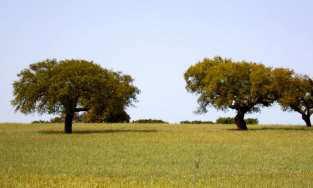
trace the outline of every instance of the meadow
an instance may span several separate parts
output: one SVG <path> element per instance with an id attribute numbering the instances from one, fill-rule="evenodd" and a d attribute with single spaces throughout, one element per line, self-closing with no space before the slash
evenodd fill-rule
<path id="1" fill-rule="evenodd" d="M 64 135 L 62 124 L 33 125 L 15 124 L 0 124 L 0 187 L 124 187 L 313 187 L 313 129 L 300 126 L 249 126 L 250 131 L 236 131 L 234 125 L 200 125 L 122 124 L 73 124 L 73 135 Z"/>

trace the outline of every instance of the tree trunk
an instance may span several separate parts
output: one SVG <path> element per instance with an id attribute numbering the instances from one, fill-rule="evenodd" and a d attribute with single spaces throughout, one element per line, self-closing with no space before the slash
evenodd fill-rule
<path id="1" fill-rule="evenodd" d="M 72 132 L 72 123 L 74 115 L 73 113 L 66 113 L 65 120 L 65 125 L 64 132 L 68 134 L 71 134 Z"/>
<path id="2" fill-rule="evenodd" d="M 248 129 L 246 125 L 246 123 L 244 119 L 245 113 L 239 110 L 238 112 L 237 110 L 237 116 L 236 114 L 235 121 L 236 125 L 239 130 L 246 130 Z"/>
<path id="3" fill-rule="evenodd" d="M 305 114 L 302 114 L 302 118 L 305 122 L 307 127 L 311 127 L 311 123 L 310 116 Z"/>

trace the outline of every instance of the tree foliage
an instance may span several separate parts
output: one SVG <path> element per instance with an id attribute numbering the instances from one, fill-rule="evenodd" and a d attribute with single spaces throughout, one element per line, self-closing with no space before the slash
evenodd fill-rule
<path id="1" fill-rule="evenodd" d="M 105 69 L 91 61 L 71 59 L 58 61 L 55 59 L 49 59 L 47 60 L 32 64 L 28 68 L 21 71 L 18 75 L 18 80 L 14 82 L 14 98 L 12 104 L 16 110 L 26 114 L 35 112 L 42 113 L 57 114 L 62 113 L 66 114 L 65 121 L 65 131 L 71 133 L 71 123 L 75 112 L 86 111 L 92 111 L 99 116 L 109 111 L 119 110 L 131 105 L 136 99 L 136 97 L 139 92 L 138 88 L 133 85 L 133 80 L 131 76 Z"/>
<path id="2" fill-rule="evenodd" d="M 263 65 L 245 61 L 234 61 L 230 59 L 219 57 L 212 58 L 208 58 L 190 67 L 186 72 L 184 76 L 187 84 L 186 88 L 189 92 L 198 94 L 199 96 L 198 101 L 199 107 L 197 112 L 202 113 L 207 112 L 207 107 L 212 106 L 220 110 L 233 109 L 237 111 L 237 116 L 235 117 L 236 123 L 239 129 L 243 130 L 247 129 L 244 119 L 244 115 L 247 113 L 258 112 L 260 107 L 269 106 L 276 100 L 277 96 L 274 89 L 272 73 L 272 69 Z"/>
<path id="3" fill-rule="evenodd" d="M 308 127 L 311 127 L 311 122 L 310 118 L 313 113 L 313 80 L 309 76 L 303 75 L 298 75 L 291 71 L 285 70 L 283 74 L 279 74 L 278 78 L 276 78 L 276 87 L 280 94 L 278 101 L 284 111 L 295 111 L 301 114 L 303 119 Z M 280 70 L 280 73 L 284 71 Z"/>

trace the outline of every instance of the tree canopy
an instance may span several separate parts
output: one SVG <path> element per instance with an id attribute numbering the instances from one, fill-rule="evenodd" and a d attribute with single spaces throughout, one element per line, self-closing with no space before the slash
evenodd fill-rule
<path id="1" fill-rule="evenodd" d="M 269 106 L 277 99 L 277 95 L 274 89 L 272 73 L 272 69 L 261 64 L 257 64 L 253 62 L 243 61 L 233 61 L 235 60 L 219 57 L 212 58 L 208 58 L 190 67 L 186 72 L 184 76 L 187 84 L 186 88 L 188 92 L 199 94 L 198 102 L 199 104 L 198 113 L 203 113 L 207 112 L 207 107 L 212 106 L 220 110 L 235 109 L 237 112 L 235 119 L 238 129 L 242 130 L 246 130 L 247 128 L 244 118 L 245 114 L 259 111 L 260 107 Z"/>
<path id="2" fill-rule="evenodd" d="M 308 127 L 311 127 L 311 122 L 310 118 L 313 113 L 313 80 L 309 76 L 303 75 L 298 75 L 291 71 L 285 71 L 285 74 L 279 74 L 281 75 L 279 79 L 276 79 L 276 87 L 279 91 L 280 95 L 278 102 L 281 106 L 284 111 L 293 111 L 297 112 L 301 114 L 303 119 Z M 282 70 L 278 71 L 282 73 Z"/>
<path id="3" fill-rule="evenodd" d="M 28 68 L 21 71 L 18 75 L 18 80 L 14 82 L 14 98 L 12 104 L 16 110 L 26 114 L 36 112 L 53 114 L 62 113 L 66 114 L 65 121 L 65 133 L 72 133 L 72 120 L 75 112 L 86 111 L 91 111 L 98 115 L 110 112 L 123 110 L 128 106 L 132 105 L 136 101 L 136 97 L 139 93 L 139 89 L 133 84 L 133 80 L 131 76 L 103 68 L 99 65 L 87 60 L 78 60 L 74 59 L 57 61 L 56 59 L 50 59 L 32 64 Z"/>

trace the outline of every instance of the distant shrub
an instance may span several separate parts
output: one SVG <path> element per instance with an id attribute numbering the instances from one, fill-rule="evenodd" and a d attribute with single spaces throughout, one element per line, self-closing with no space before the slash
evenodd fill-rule
<path id="1" fill-rule="evenodd" d="M 221 117 L 217 119 L 216 122 L 218 124 L 235 124 L 235 122 L 234 118 L 230 117 Z M 257 124 L 259 123 L 258 119 L 254 118 L 249 118 L 245 119 L 246 123 L 249 124 Z"/>
<path id="2" fill-rule="evenodd" d="M 63 123 L 64 122 L 64 118 L 62 117 L 58 116 L 56 117 L 55 117 L 51 119 L 50 118 L 50 123 Z"/>
<path id="3" fill-rule="evenodd" d="M 39 120 L 35 120 L 37 121 L 32 121 L 31 124 L 40 124 L 49 123 L 49 121 Z"/>
<path id="4" fill-rule="evenodd" d="M 234 118 L 230 117 L 221 117 L 217 119 L 216 122 L 218 124 L 234 124 L 235 122 Z"/>
<path id="5" fill-rule="evenodd" d="M 187 121 L 189 120 L 185 121 L 181 121 L 180 124 L 214 124 L 214 122 L 210 121 L 201 121 L 197 120 L 193 121 Z"/>
<path id="6" fill-rule="evenodd" d="M 140 119 L 138 120 L 132 121 L 132 123 L 148 123 L 163 124 L 168 124 L 168 122 L 162 120 L 154 119 Z"/>
<path id="7" fill-rule="evenodd" d="M 77 122 L 88 123 L 129 123 L 130 119 L 130 117 L 126 111 L 122 110 L 122 111 L 111 112 L 107 112 L 99 115 L 93 112 L 94 111 L 85 112 L 79 115 L 78 115 L 76 116 L 78 117 L 73 119 Z"/>
<path id="8" fill-rule="evenodd" d="M 129 123 L 130 119 L 130 117 L 127 112 L 123 110 L 124 111 L 121 111 L 113 113 L 109 113 L 105 116 L 104 121 L 104 122 L 111 123 Z"/>
<path id="9" fill-rule="evenodd" d="M 248 118 L 245 120 L 247 124 L 259 124 L 259 123 L 258 119 L 254 118 Z"/>

